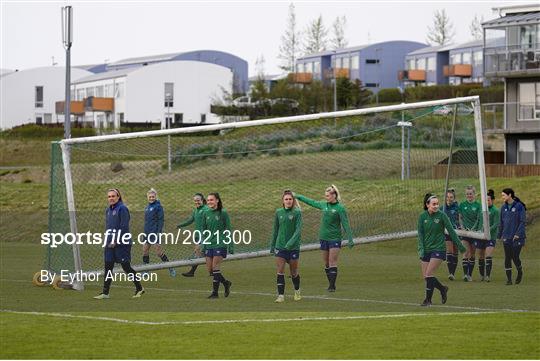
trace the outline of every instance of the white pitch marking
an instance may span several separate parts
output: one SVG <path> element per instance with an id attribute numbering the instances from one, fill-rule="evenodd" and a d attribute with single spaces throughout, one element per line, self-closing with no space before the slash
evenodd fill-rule
<path id="1" fill-rule="evenodd" d="M 245 323 L 255 323 L 260 322 L 264 323 L 279 322 L 325 321 L 359 320 L 366 319 L 383 319 L 396 318 L 419 317 L 444 316 L 475 315 L 501 313 L 503 312 L 465 312 L 443 313 L 411 313 L 393 314 L 371 315 L 345 316 L 331 316 L 309 317 L 280 318 L 260 319 L 235 319 L 213 320 L 179 321 L 152 321 L 132 320 L 98 316 L 78 315 L 63 313 L 55 313 L 28 311 L 20 311 L 1 309 L 0 312 L 36 316 L 42 316 L 75 319 L 81 319 L 114 322 L 128 324 L 151 325 L 182 325 L 205 324 Z"/>

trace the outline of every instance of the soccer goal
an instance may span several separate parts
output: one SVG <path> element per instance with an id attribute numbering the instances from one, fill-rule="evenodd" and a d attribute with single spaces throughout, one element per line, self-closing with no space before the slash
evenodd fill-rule
<path id="1" fill-rule="evenodd" d="M 51 150 L 51 182 L 49 206 L 49 232 L 64 234 L 103 233 L 105 229 L 106 192 L 110 188 L 118 188 L 131 214 L 131 232 L 133 236 L 132 263 L 137 270 L 150 270 L 204 263 L 193 253 L 194 245 L 185 241 L 185 230 L 194 230 L 192 225 L 178 229 L 177 225 L 191 214 L 194 207 L 192 199 L 195 193 L 219 192 L 234 229 L 239 231 L 240 243 L 235 245 L 236 252 L 226 260 L 267 256 L 275 211 L 281 204 L 281 194 L 285 188 L 321 201 L 327 185 L 334 184 L 340 189 L 343 203 L 347 209 L 356 244 L 414 237 L 424 194 L 431 191 L 439 196 L 442 208 L 447 188 L 455 188 L 458 203 L 465 200 L 465 187 L 473 185 L 483 210 L 483 228 L 478 230 L 461 230 L 457 233 L 486 239 L 489 235 L 483 143 L 479 98 L 475 96 L 279 118 L 70 139 L 53 143 Z M 55 272 L 64 269 L 80 272 L 102 272 L 104 251 L 100 245 L 76 242 L 47 248 L 45 268 Z M 174 235 L 161 244 L 170 261 L 164 263 L 151 251 L 151 263 L 144 265 L 142 261 L 142 246 L 136 241 L 143 228 L 147 190 L 155 188 L 165 212 L 164 234 Z M 302 240 L 304 250 L 318 249 L 320 212 L 304 205 Z M 74 288 L 82 289 L 81 283 Z"/>

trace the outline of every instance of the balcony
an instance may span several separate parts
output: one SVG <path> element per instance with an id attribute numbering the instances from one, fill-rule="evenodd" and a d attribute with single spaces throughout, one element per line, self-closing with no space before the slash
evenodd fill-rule
<path id="1" fill-rule="evenodd" d="M 84 115 L 85 112 L 84 107 L 84 101 L 71 101 L 70 104 L 70 110 L 71 114 L 76 115 Z M 59 101 L 55 102 L 55 110 L 56 114 L 64 114 L 65 101 Z"/>
<path id="2" fill-rule="evenodd" d="M 114 112 L 114 98 L 110 98 L 98 97 L 91 96 L 84 99 L 84 105 L 85 111 L 93 111 L 110 112 Z"/>
<path id="3" fill-rule="evenodd" d="M 471 77 L 472 75 L 472 65 L 468 64 L 455 64 L 453 65 L 448 65 L 443 67 L 443 73 L 445 77 Z"/>
<path id="4" fill-rule="evenodd" d="M 536 76 L 540 75 L 540 44 L 527 44 L 527 47 L 521 45 L 485 48 L 484 60 L 485 76 L 492 77 L 509 77 Z"/>
<path id="5" fill-rule="evenodd" d="M 425 82 L 426 80 L 426 71 L 424 70 L 403 70 L 398 72 L 398 80 L 403 81 L 410 81 Z"/>
<path id="6" fill-rule="evenodd" d="M 288 76 L 289 81 L 295 83 L 304 84 L 308 84 L 312 82 L 313 80 L 313 74 L 304 72 L 302 73 L 290 73 Z"/>
<path id="7" fill-rule="evenodd" d="M 350 69 L 348 68 L 329 68 L 324 71 L 324 76 L 326 79 L 341 78 L 349 78 L 350 74 Z"/>

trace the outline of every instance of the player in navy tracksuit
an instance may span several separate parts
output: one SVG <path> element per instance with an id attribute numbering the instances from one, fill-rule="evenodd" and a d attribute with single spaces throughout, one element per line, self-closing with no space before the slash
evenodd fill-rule
<path id="1" fill-rule="evenodd" d="M 520 258 L 520 252 L 525 243 L 526 239 L 525 225 L 526 223 L 526 206 L 515 194 L 511 188 L 506 188 L 502 190 L 502 199 L 504 203 L 500 211 L 500 218 L 498 238 L 503 240 L 505 259 L 505 268 L 507 279 L 507 285 L 512 285 L 512 261 L 513 261 L 518 273 L 515 283 L 518 284 L 521 282 L 523 276 L 522 265 Z"/>
<path id="2" fill-rule="evenodd" d="M 168 258 L 164 252 L 160 244 L 160 235 L 163 230 L 164 222 L 164 210 L 158 198 L 157 200 L 157 191 L 152 188 L 147 192 L 148 205 L 145 208 L 144 215 L 145 213 L 144 224 L 144 235 L 145 235 L 143 247 L 143 263 L 148 265 L 150 260 L 149 251 L 151 246 L 153 245 L 157 255 L 164 262 L 169 262 Z M 176 277 L 176 270 L 173 268 L 169 268 L 170 277 Z"/>
<path id="3" fill-rule="evenodd" d="M 106 235 L 104 253 L 104 259 L 105 267 L 103 292 L 93 298 L 100 299 L 104 299 L 109 298 L 109 290 L 112 282 L 113 270 L 115 263 L 120 263 L 123 269 L 133 280 L 136 288 L 134 298 L 141 297 L 145 292 L 136 273 L 130 265 L 131 255 L 131 237 L 127 238 L 124 243 L 122 240 L 122 235 L 130 233 L 129 227 L 130 215 L 129 211 L 122 201 L 121 195 L 118 189 L 108 189 L 107 196 L 109 205 L 106 210 L 105 215 L 106 229 L 105 233 Z M 120 238 L 115 237 L 120 233 Z"/>

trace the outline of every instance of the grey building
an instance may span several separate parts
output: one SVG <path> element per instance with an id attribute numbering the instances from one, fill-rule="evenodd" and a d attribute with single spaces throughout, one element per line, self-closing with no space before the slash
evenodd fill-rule
<path id="1" fill-rule="evenodd" d="M 394 88 L 400 85 L 395 75 L 401 68 L 405 55 L 417 49 L 423 48 L 427 44 L 411 41 L 389 41 L 372 44 L 345 48 L 313 54 L 309 54 L 298 59 L 296 65 L 296 71 L 293 75 L 293 79 L 299 83 L 308 83 L 314 80 L 329 82 L 335 77 L 345 77 L 353 81 L 357 79 L 361 81 L 365 87 L 375 93 L 384 88 Z"/>
<path id="2" fill-rule="evenodd" d="M 484 73 L 487 78 L 494 79 L 502 79 L 505 87 L 504 121 L 504 128 L 497 131 L 503 133 L 505 138 L 505 162 L 511 164 L 540 164 L 540 4 L 504 7 L 493 9 L 499 11 L 500 17 L 483 23 L 484 37 Z"/>

